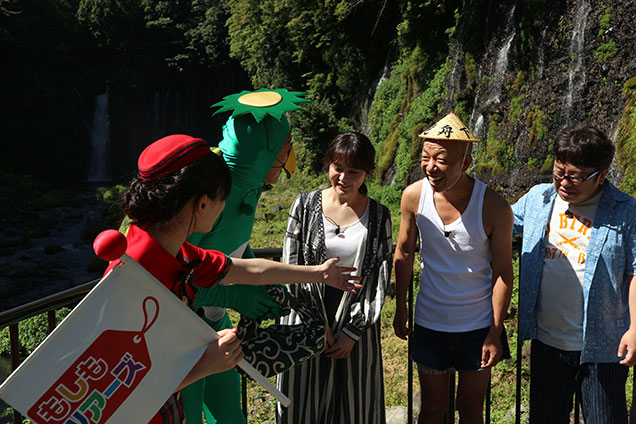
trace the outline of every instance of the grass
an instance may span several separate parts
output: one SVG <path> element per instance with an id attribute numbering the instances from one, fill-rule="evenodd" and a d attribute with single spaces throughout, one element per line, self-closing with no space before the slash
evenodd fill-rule
<path id="1" fill-rule="evenodd" d="M 327 179 L 323 176 L 313 177 L 296 174 L 289 179 L 282 175 L 279 182 L 270 189 L 264 192 L 257 210 L 257 217 L 250 242 L 253 248 L 278 247 L 282 245 L 289 207 L 298 193 L 326 187 Z M 381 338 L 383 353 L 385 396 L 385 404 L 387 408 L 394 406 L 406 406 L 408 402 L 407 371 L 407 343 L 394 335 L 392 323 L 395 310 L 395 299 L 390 295 L 386 299 L 381 316 Z M 515 422 L 513 413 L 510 420 L 503 419 L 511 408 L 514 413 L 515 397 L 515 366 L 513 360 L 498 364 L 492 376 L 492 393 L 493 405 L 491 409 L 493 422 Z M 248 382 L 249 397 L 248 406 L 249 416 L 248 423 L 261 423 L 275 418 L 275 400 L 254 382 Z M 516 353 L 516 319 L 512 316 L 506 323 L 513 359 Z M 395 243 L 399 226 L 399 204 L 386 205 L 392 210 L 393 235 Z M 416 370 L 414 370 L 413 393 L 419 390 Z M 417 264 L 414 268 L 416 281 L 420 278 Z M 230 316 L 234 323 L 238 323 L 238 314 Z M 524 392 L 527 399 L 527 380 L 524 384 Z M 529 375 L 529 371 L 525 369 L 525 376 Z M 416 296 L 417 284 L 414 288 Z"/>
<path id="2" fill-rule="evenodd" d="M 298 193 L 326 187 L 327 179 L 323 176 L 313 177 L 296 174 L 289 179 L 282 176 L 277 184 L 263 194 L 257 212 L 266 215 L 256 220 L 251 240 L 252 248 L 278 247 L 282 245 L 289 207 Z M 491 422 L 505 424 L 514 422 L 516 386 L 517 319 L 518 301 L 518 260 L 514 259 L 515 283 L 509 314 L 505 322 L 512 359 L 500 362 L 493 370 L 491 384 Z M 385 404 L 387 408 L 394 406 L 406 406 L 408 402 L 407 370 L 407 343 L 399 339 L 394 335 L 392 323 L 395 310 L 395 299 L 391 296 L 394 291 L 389 290 L 381 315 L 381 338 L 383 353 L 385 396 Z M 249 414 L 248 423 L 253 424 L 274 420 L 276 407 L 273 397 L 258 385 L 250 381 L 248 385 L 249 396 L 248 407 Z M 521 392 L 522 410 L 528 411 L 529 383 L 529 358 L 523 355 Z M 399 219 L 399 204 L 387 204 L 392 213 L 394 243 L 397 238 Z M 632 393 L 631 369 L 627 385 L 628 404 L 631 405 Z M 414 369 L 413 393 L 419 392 L 419 383 Z M 416 282 L 419 278 L 418 257 L 414 269 Z M 234 322 L 238 323 L 238 315 L 230 315 Z M 522 415 L 521 423 L 527 423 L 527 415 Z M 382 195 L 375 186 L 373 192 Z M 416 283 L 414 289 L 416 297 L 418 288 Z"/>

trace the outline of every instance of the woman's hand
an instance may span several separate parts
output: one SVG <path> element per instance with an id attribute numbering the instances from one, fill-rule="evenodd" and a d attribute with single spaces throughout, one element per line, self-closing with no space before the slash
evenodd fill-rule
<path id="1" fill-rule="evenodd" d="M 237 328 L 231 328 L 218 331 L 219 338 L 210 344 L 199 361 L 205 363 L 206 367 L 210 374 L 226 371 L 236 366 L 243 358 L 243 354 L 240 341 L 236 335 Z"/>
<path id="2" fill-rule="evenodd" d="M 339 262 L 339 258 L 331 258 L 324 262 L 319 268 L 323 275 L 323 282 L 328 285 L 341 290 L 354 293 L 356 289 L 362 288 L 362 285 L 355 283 L 350 282 L 352 281 L 360 281 L 362 277 L 348 275 L 352 272 L 356 270 L 356 268 L 350 267 L 342 267 L 335 265 Z"/>
<path id="3" fill-rule="evenodd" d="M 332 336 L 333 343 L 327 343 L 327 347 L 324 352 L 329 357 L 335 359 L 340 359 L 347 358 L 350 354 L 355 344 L 355 341 L 347 335 L 341 331 Z M 330 328 L 327 332 L 331 332 Z"/>
<path id="4" fill-rule="evenodd" d="M 238 364 L 243 358 L 243 354 L 239 339 L 236 335 L 236 328 L 231 328 L 222 330 L 218 332 L 219 338 L 208 345 L 207 348 L 199 360 L 177 388 L 175 392 L 209 375 L 218 373 L 229 370 Z"/>

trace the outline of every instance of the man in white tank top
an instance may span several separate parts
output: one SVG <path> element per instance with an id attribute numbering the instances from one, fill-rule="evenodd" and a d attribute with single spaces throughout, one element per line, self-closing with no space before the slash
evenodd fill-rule
<path id="1" fill-rule="evenodd" d="M 456 115 L 451 113 L 421 135 L 424 140 L 421 163 L 425 178 L 407 187 L 402 195 L 400 231 L 394 258 L 396 286 L 396 311 L 394 329 L 397 336 L 411 343 L 412 358 L 418 365 L 422 399 L 418 423 L 442 423 L 449 402 L 448 393 L 450 372 L 454 369 L 460 373 L 456 404 L 462 423 L 481 423 L 485 396 L 491 369 L 502 357 L 509 357 L 502 324 L 511 298 L 513 280 L 512 259 L 512 239 L 513 215 L 510 207 L 504 199 L 481 182 L 468 176 L 466 172 L 472 160 L 470 153 L 471 142 L 478 141 Z M 415 312 L 415 329 L 408 329 L 406 295 L 412 272 L 418 235 L 420 244 L 422 274 Z"/>

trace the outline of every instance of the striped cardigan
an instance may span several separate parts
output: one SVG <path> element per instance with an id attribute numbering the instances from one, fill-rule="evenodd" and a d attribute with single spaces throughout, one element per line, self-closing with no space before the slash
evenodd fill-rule
<path id="1" fill-rule="evenodd" d="M 316 356 L 288 371 L 278 375 L 278 388 L 291 399 L 292 403 L 287 409 L 277 404 L 277 423 L 385 423 L 384 389 L 380 337 L 380 314 L 391 275 L 392 257 L 391 221 L 388 208 L 369 198 L 368 222 L 364 258 L 354 265 L 362 277 L 362 288 L 356 294 L 344 293 L 332 327 L 334 333 L 341 330 L 357 342 L 347 359 L 332 359 L 323 354 Z M 300 194 L 292 204 L 283 247 L 283 259 L 285 263 L 300 264 L 320 264 L 327 259 L 326 252 L 321 201 L 322 195 L 321 191 Z M 291 291 L 305 302 L 312 302 L 315 310 L 326 320 L 323 300 L 324 286 L 316 284 L 297 284 L 289 286 Z M 293 324 L 298 322 L 298 317 L 293 313 L 282 319 L 282 323 Z"/>

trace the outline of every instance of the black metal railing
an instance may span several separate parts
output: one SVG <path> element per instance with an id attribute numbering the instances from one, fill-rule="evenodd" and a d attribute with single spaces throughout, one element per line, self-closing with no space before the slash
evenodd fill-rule
<path id="1" fill-rule="evenodd" d="M 34 316 L 47 312 L 48 322 L 48 330 L 49 334 L 56 326 L 55 311 L 59 308 L 76 304 L 96 285 L 100 279 L 96 279 L 69 289 L 0 313 L 0 329 L 9 327 L 10 337 L 12 370 L 16 369 L 20 363 L 19 352 L 18 323 Z M 515 424 L 519 424 L 521 419 L 522 356 L 522 344 L 517 336 Z M 407 373 L 408 389 L 408 424 L 412 424 L 413 418 L 413 365 L 410 359 L 410 343 L 408 349 L 408 369 Z M 455 422 L 455 374 L 450 376 L 450 400 L 445 422 L 451 424 Z M 279 261 L 282 255 L 282 248 L 266 248 L 262 249 L 254 249 L 255 256 L 261 258 L 267 258 Z M 409 328 L 413 328 L 413 284 L 410 284 L 408 293 L 409 315 L 408 319 Z M 490 424 L 491 394 L 489 385 L 487 393 L 485 413 L 485 422 Z M 247 414 L 247 388 L 246 381 L 243 377 L 242 403 L 244 414 Z M 13 423 L 18 424 L 22 423 L 22 416 L 16 410 L 13 414 Z M 575 404 L 575 422 L 579 422 L 579 405 L 578 395 Z M 520 241 L 516 240 L 513 247 L 516 252 L 520 252 Z M 633 373 L 634 384 L 636 388 L 636 373 Z M 634 392 L 631 399 L 634 404 Z"/>

